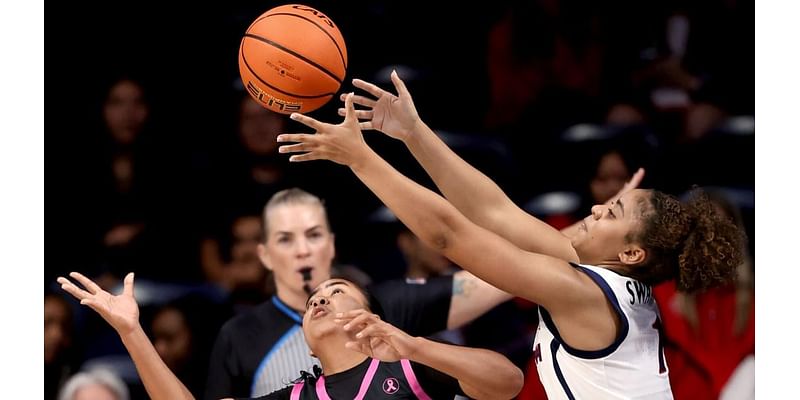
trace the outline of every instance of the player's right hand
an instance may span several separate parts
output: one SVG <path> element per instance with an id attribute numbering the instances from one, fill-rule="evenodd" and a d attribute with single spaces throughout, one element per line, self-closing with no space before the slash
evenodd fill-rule
<path id="1" fill-rule="evenodd" d="M 102 289 L 94 282 L 80 273 L 71 272 L 70 276 L 82 285 L 85 289 L 79 287 L 69 280 L 63 277 L 58 277 L 57 280 L 63 289 L 79 300 L 82 305 L 87 305 L 103 317 L 121 336 L 131 332 L 139 326 L 139 309 L 133 294 L 134 282 L 134 274 L 130 273 L 125 277 L 123 290 L 122 294 L 115 296 Z"/>

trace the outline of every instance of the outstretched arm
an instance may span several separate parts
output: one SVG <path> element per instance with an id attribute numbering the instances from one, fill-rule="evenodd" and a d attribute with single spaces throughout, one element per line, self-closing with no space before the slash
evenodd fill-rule
<path id="1" fill-rule="evenodd" d="M 480 279 L 471 273 L 463 270 L 456 272 L 453 276 L 453 289 L 447 324 L 448 329 L 458 328 L 476 319 L 498 305 L 513 298 L 512 295 L 501 290 Z"/>
<path id="2" fill-rule="evenodd" d="M 193 400 L 194 398 L 189 391 L 172 372 L 162 360 L 144 332 L 139 322 L 139 309 L 133 294 L 134 284 L 134 274 L 130 273 L 124 278 L 124 288 L 122 294 L 114 296 L 102 289 L 90 279 L 77 272 L 73 272 L 69 275 L 81 284 L 85 289 L 81 289 L 69 280 L 63 277 L 57 279 L 63 289 L 79 300 L 82 305 L 87 305 L 103 317 L 117 332 L 132 358 L 148 394 L 153 400 L 174 400 L 178 399 Z"/>
<path id="3" fill-rule="evenodd" d="M 376 315 L 363 310 L 356 310 L 345 313 L 337 314 L 337 322 L 344 324 L 345 331 L 356 332 L 357 340 L 346 343 L 346 347 L 384 361 L 396 361 L 400 359 L 407 359 L 430 367 L 457 379 L 464 393 L 474 399 L 487 399 L 512 398 L 518 394 L 522 387 L 524 378 L 521 370 L 515 366 L 505 357 L 495 351 L 451 345 L 432 341 L 419 337 L 412 337 L 401 330 L 383 321 Z"/>
<path id="4" fill-rule="evenodd" d="M 414 156 L 444 195 L 459 211 L 476 224 L 501 236 L 523 249 L 572 261 L 579 261 L 569 239 L 554 228 L 524 211 L 515 204 L 494 181 L 465 161 L 452 150 L 419 118 L 410 94 L 395 71 L 390 75 L 398 94 L 394 95 L 370 83 L 356 79 L 352 81 L 355 86 L 376 97 L 375 100 L 362 96 L 355 96 L 353 102 L 369 108 L 357 111 L 356 116 L 367 121 L 361 122 L 361 129 L 376 129 L 404 142 Z M 344 110 L 340 108 L 339 113 L 344 116 Z"/>
<path id="5" fill-rule="evenodd" d="M 300 114 L 292 114 L 292 118 L 315 129 L 318 134 L 283 134 L 278 137 L 279 142 L 300 142 L 296 144 L 280 146 L 279 152 L 302 152 L 306 154 L 292 155 L 289 161 L 301 161 L 325 159 L 349 166 L 359 179 L 369 187 L 398 218 L 422 240 L 462 267 L 495 287 L 545 306 L 552 311 L 557 308 L 574 306 L 576 301 L 585 301 L 592 296 L 587 295 L 585 282 L 579 273 L 566 262 L 549 256 L 523 251 L 505 239 L 471 222 L 442 197 L 405 177 L 387 163 L 366 145 L 361 134 L 350 94 L 346 101 L 348 112 L 344 121 L 338 125 L 326 124 Z"/>

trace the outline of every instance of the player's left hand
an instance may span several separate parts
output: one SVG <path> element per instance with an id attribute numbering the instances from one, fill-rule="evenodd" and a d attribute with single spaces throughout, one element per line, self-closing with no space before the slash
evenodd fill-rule
<path id="1" fill-rule="evenodd" d="M 347 112 L 344 121 L 337 125 L 320 122 L 315 119 L 299 113 L 292 113 L 291 118 L 315 130 L 317 134 L 282 134 L 277 137 L 277 142 L 298 142 L 295 144 L 287 144 L 279 147 L 279 153 L 304 153 L 292 155 L 288 160 L 294 162 L 324 159 L 348 166 L 353 166 L 369 149 L 361 133 L 353 104 L 353 93 L 347 95 L 345 103 Z"/>

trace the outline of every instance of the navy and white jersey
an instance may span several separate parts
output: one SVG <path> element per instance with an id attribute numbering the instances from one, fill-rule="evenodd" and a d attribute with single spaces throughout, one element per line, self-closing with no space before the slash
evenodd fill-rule
<path id="1" fill-rule="evenodd" d="M 311 356 L 302 331 L 302 316 L 276 297 L 226 322 L 220 330 L 211 355 L 205 398 L 214 400 L 227 397 L 255 397 L 264 395 L 285 387 L 298 377 L 301 371 L 308 371 L 319 362 Z M 411 284 L 401 281 L 385 282 L 368 288 L 383 311 L 383 319 L 414 336 L 427 336 L 445 329 L 453 290 L 452 277 L 429 279 L 425 284 Z"/>
<path id="2" fill-rule="evenodd" d="M 533 351 L 540 379 L 549 399 L 673 399 L 668 376 L 668 370 L 664 356 L 659 312 L 650 286 L 600 267 L 572 264 L 576 268 L 589 276 L 602 290 L 620 319 L 620 329 L 617 337 L 611 345 L 601 350 L 587 351 L 573 348 L 562 339 L 551 317 L 545 308 L 539 306 L 540 321 L 534 342 Z"/>

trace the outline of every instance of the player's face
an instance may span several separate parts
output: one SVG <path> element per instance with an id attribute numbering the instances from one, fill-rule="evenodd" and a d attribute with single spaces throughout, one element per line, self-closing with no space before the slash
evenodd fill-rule
<path id="1" fill-rule="evenodd" d="M 597 265 L 619 264 L 622 259 L 622 253 L 638 245 L 626 241 L 626 235 L 640 229 L 641 225 L 642 206 L 640 200 L 649 196 L 648 192 L 640 189 L 636 189 L 625 194 L 620 199 L 610 206 L 602 205 L 597 205 L 592 208 L 592 214 L 582 221 L 578 232 L 572 239 L 572 243 L 582 263 Z"/>
<path id="2" fill-rule="evenodd" d="M 277 291 L 291 291 L 299 294 L 304 292 L 303 287 L 307 284 L 311 289 L 330 277 L 331 264 L 335 255 L 334 236 L 329 229 L 323 211 L 319 205 L 302 204 L 283 204 L 269 210 L 266 243 L 259 246 L 259 256 L 264 265 L 273 272 Z M 306 274 L 311 278 L 307 281 L 303 279 Z"/>
<path id="3" fill-rule="evenodd" d="M 332 332 L 343 331 L 341 326 L 334 322 L 336 313 L 367 308 L 367 300 L 362 291 L 346 280 L 340 279 L 331 279 L 325 281 L 314 289 L 306 303 L 306 308 L 303 318 L 303 325 L 307 339 L 316 339 Z"/>

